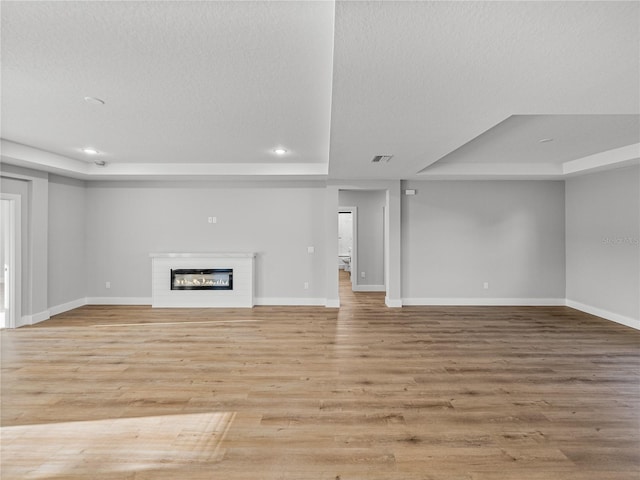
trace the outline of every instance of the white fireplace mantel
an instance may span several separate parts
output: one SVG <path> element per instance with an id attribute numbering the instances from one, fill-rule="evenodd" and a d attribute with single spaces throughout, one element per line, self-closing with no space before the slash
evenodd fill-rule
<path id="1" fill-rule="evenodd" d="M 200 308 L 217 307 L 254 307 L 254 287 L 255 253 L 221 252 L 199 252 L 193 253 L 183 252 L 149 253 L 152 260 L 152 307 Z M 233 290 L 171 290 L 171 269 L 213 269 L 215 268 L 233 269 Z"/>
<path id="2" fill-rule="evenodd" d="M 254 253 L 215 253 L 207 252 L 205 253 L 150 253 L 149 256 L 153 258 L 195 258 L 199 259 L 204 258 L 255 258 L 256 254 Z"/>

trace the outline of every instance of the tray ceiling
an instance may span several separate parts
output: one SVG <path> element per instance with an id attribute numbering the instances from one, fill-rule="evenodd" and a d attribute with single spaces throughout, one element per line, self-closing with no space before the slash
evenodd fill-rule
<path id="1" fill-rule="evenodd" d="M 495 177 L 556 178 L 597 163 L 601 167 L 637 161 L 640 105 L 640 5 L 636 2 L 223 2 L 4 2 L 2 6 L 2 161 L 83 178 L 265 178 L 382 179 Z M 572 171 L 561 166 L 610 151 L 604 161 L 575 163 Z M 375 155 L 394 155 L 390 162 L 371 163 Z M 92 146 L 100 153 L 90 157 L 81 149 Z M 105 103 L 85 101 L 86 96 L 101 99 Z M 554 142 L 539 144 L 542 134 Z M 96 158 L 107 163 L 103 168 L 94 164 Z"/>

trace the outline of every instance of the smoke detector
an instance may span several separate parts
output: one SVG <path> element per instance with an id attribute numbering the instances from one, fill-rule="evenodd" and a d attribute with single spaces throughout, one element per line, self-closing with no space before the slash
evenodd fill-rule
<path id="1" fill-rule="evenodd" d="M 372 163 L 388 163 L 391 159 L 394 156 L 392 155 L 376 155 L 378 156 L 374 156 L 372 160 Z"/>

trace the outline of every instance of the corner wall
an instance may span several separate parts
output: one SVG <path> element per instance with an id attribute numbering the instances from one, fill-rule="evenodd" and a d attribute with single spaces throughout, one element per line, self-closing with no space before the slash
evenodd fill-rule
<path id="1" fill-rule="evenodd" d="M 640 329 L 640 166 L 634 166 L 576 177 L 566 180 L 566 245 L 567 305 L 635 328 Z"/>
<path id="2" fill-rule="evenodd" d="M 49 223 L 48 248 L 49 267 L 48 272 L 49 279 L 48 304 L 50 314 L 54 315 L 82 305 L 86 302 L 85 247 L 86 191 L 85 182 L 65 177 L 54 175 L 49 175 L 49 186 L 48 219 Z"/>
<path id="3" fill-rule="evenodd" d="M 416 189 L 416 196 L 402 196 L 402 296 L 404 305 L 563 305 L 565 296 L 564 181 L 411 181 L 404 184 L 403 188 Z"/>

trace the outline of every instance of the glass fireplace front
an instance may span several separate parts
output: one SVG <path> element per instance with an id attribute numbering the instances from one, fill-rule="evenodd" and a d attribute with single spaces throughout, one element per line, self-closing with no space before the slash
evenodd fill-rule
<path id="1" fill-rule="evenodd" d="M 171 269 L 171 290 L 233 290 L 233 269 Z"/>

